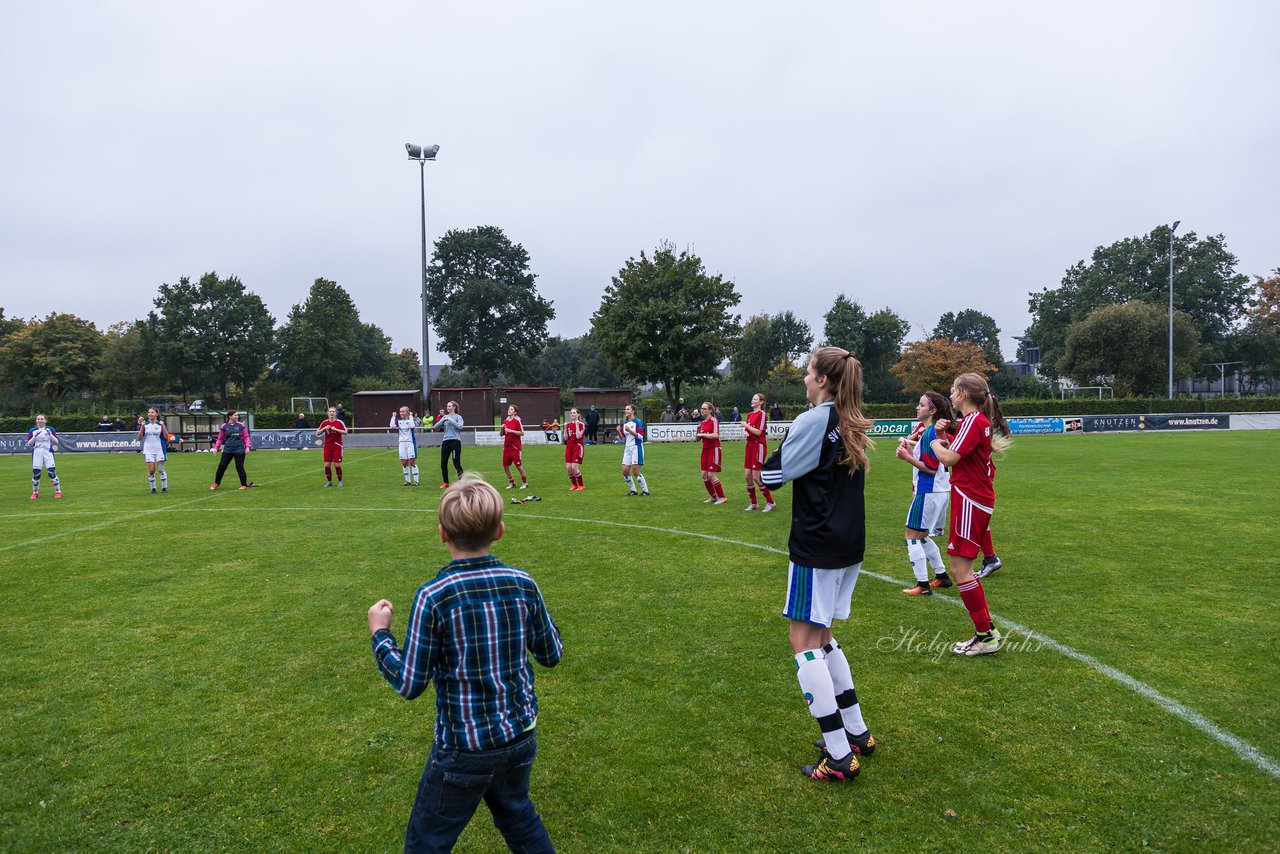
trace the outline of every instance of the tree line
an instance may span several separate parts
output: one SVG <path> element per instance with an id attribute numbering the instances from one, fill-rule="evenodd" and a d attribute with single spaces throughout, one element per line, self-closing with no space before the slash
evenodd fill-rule
<path id="1" fill-rule="evenodd" d="M 995 319 L 973 308 L 945 312 L 924 340 L 906 342 L 910 324 L 888 307 L 871 312 L 841 292 L 824 315 L 820 337 L 791 311 L 742 317 L 733 311 L 742 301 L 733 282 L 708 271 L 700 257 L 667 241 L 626 261 L 607 284 L 585 335 L 568 339 L 546 334 L 555 306 L 539 294 L 527 251 L 494 225 L 448 232 L 437 240 L 427 274 L 428 314 L 440 349 L 451 358 L 434 383 L 442 387 L 532 384 L 564 387 L 652 385 L 674 404 L 687 388 L 764 389 L 771 399 L 802 398 L 803 357 L 816 344 L 833 344 L 857 353 L 864 367 L 866 401 L 901 401 L 927 389 L 945 389 L 956 374 L 970 369 L 987 375 L 1001 396 L 1045 396 L 1063 379 L 1083 385 L 1110 384 L 1121 395 L 1159 394 L 1167 379 L 1168 227 L 1102 247 L 1067 271 L 1058 287 L 1030 293 L 1031 324 L 1020 341 L 1018 360 L 1038 363 L 1039 377 L 1018 377 L 1004 369 Z M 41 319 L 0 318 L 0 381 L 11 405 L 40 398 L 56 404 L 72 396 L 101 400 L 157 395 L 204 396 L 262 406 L 282 405 L 291 394 L 334 397 L 363 389 L 418 388 L 419 356 L 412 348 L 395 351 L 383 329 L 362 320 L 351 296 L 337 282 L 319 277 L 279 327 L 263 302 L 237 278 L 210 274 L 161 284 L 147 317 L 115 324 L 103 331 L 73 314 L 52 313 Z M 1259 383 L 1280 375 L 1280 267 L 1269 277 L 1241 275 L 1222 235 L 1200 239 L 1191 231 L 1174 240 L 1174 349 L 1176 377 L 1205 376 L 1211 363 L 1239 361 L 1249 382 Z"/>

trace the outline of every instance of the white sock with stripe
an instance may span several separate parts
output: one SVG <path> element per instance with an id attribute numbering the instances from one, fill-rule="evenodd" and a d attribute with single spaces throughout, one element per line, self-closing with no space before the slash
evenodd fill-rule
<path id="1" fill-rule="evenodd" d="M 833 683 L 821 649 L 814 649 L 795 654 L 795 660 L 798 666 L 797 678 L 808 705 L 810 713 L 818 723 L 829 753 L 833 759 L 840 760 L 848 756 L 851 751 L 836 701 Z"/>
<path id="2" fill-rule="evenodd" d="M 411 480 L 410 471 L 410 467 L 406 465 L 402 465 L 402 470 L 405 482 L 410 484 Z"/>
<path id="3" fill-rule="evenodd" d="M 945 571 L 945 565 L 939 548 L 935 542 L 929 538 L 925 538 L 922 542 L 922 546 L 929 566 L 934 570 L 935 574 L 943 574 Z"/>
<path id="4" fill-rule="evenodd" d="M 832 680 L 834 692 L 844 727 L 850 734 L 860 735 L 868 730 L 861 713 L 849 664 L 838 642 L 833 638 L 831 642 L 823 648 L 827 668 Z"/>
<path id="5" fill-rule="evenodd" d="M 637 477 L 640 488 L 642 492 L 648 492 L 647 483 L 643 474 L 641 472 Z"/>
<path id="6" fill-rule="evenodd" d="M 906 540 L 908 557 L 911 564 L 914 576 L 919 583 L 925 584 L 929 581 L 925 549 L 921 540 L 913 539 Z"/>
<path id="7" fill-rule="evenodd" d="M 419 470 L 417 465 L 413 464 L 410 468 L 410 472 L 412 476 L 412 482 L 416 484 L 419 482 Z"/>

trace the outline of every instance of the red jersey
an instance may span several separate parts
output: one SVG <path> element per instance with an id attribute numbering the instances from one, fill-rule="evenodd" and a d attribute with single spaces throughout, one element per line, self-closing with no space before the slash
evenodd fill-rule
<path id="1" fill-rule="evenodd" d="M 518 450 L 522 448 L 522 442 L 523 428 L 522 423 L 518 416 L 507 419 L 503 421 L 502 425 L 505 429 L 504 438 L 504 449 Z"/>
<path id="2" fill-rule="evenodd" d="M 711 433 L 715 434 L 715 438 L 702 438 L 703 446 L 704 451 L 720 447 L 719 430 L 719 421 L 712 417 L 701 422 L 698 429 L 699 433 Z"/>
<path id="3" fill-rule="evenodd" d="M 988 419 L 981 411 L 975 410 L 964 417 L 957 432 L 950 442 L 949 448 L 962 456 L 950 470 L 950 483 L 953 491 L 957 491 L 976 504 L 994 508 L 995 498 L 994 483 L 995 467 L 991 459 L 991 446 L 992 428 Z"/>
<path id="4" fill-rule="evenodd" d="M 344 423 L 339 420 L 326 420 L 321 423 L 320 428 L 331 428 L 323 434 L 325 448 L 342 448 L 343 444 L 343 437 L 347 429 Z"/>
<path id="5" fill-rule="evenodd" d="M 564 441 L 567 449 L 582 446 L 584 442 L 585 428 L 585 424 L 582 422 L 569 421 L 564 424 L 563 429 Z"/>
<path id="6" fill-rule="evenodd" d="M 767 424 L 766 414 L 763 410 L 748 412 L 746 424 L 762 431 L 766 430 Z M 767 433 L 762 432 L 759 436 L 754 435 L 749 431 L 744 431 L 746 434 L 746 441 L 748 445 L 767 445 Z"/>

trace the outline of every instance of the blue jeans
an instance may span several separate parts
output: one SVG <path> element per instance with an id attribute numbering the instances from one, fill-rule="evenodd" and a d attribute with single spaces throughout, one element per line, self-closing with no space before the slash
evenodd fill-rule
<path id="1" fill-rule="evenodd" d="M 406 833 L 405 852 L 449 852 L 482 800 L 488 805 L 495 824 L 512 852 L 555 852 L 546 830 L 529 796 L 530 775 L 537 751 L 535 731 L 531 731 L 503 747 L 484 751 L 444 750 L 433 744 L 419 786 Z"/>

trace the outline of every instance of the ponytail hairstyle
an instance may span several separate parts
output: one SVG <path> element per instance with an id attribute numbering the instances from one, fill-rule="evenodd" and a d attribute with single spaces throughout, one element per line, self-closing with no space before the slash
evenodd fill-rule
<path id="1" fill-rule="evenodd" d="M 862 409 L 862 366 L 856 357 L 845 349 L 828 345 L 811 352 L 809 363 L 817 376 L 826 377 L 834 396 L 834 405 L 838 414 L 844 458 L 841 462 L 849 468 L 851 477 L 860 470 L 866 470 L 869 466 L 866 450 L 874 445 L 866 435 L 873 425 L 864 415 Z"/>
<path id="2" fill-rule="evenodd" d="M 962 391 L 975 406 L 986 416 L 992 427 L 992 449 L 997 452 L 1004 452 L 1011 443 L 1010 435 L 1011 431 L 997 398 L 990 390 L 987 381 L 982 375 L 975 373 L 963 373 L 955 379 L 954 386 Z"/>
<path id="3" fill-rule="evenodd" d="M 935 423 L 939 420 L 944 420 L 953 421 L 952 407 L 949 400 L 943 395 L 934 391 L 927 391 L 922 394 L 928 399 L 934 410 L 933 419 Z"/>

